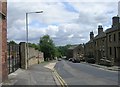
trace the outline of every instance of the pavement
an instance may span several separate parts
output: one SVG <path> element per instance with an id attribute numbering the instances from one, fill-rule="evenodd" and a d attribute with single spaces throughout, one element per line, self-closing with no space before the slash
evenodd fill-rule
<path id="1" fill-rule="evenodd" d="M 120 71 L 120 67 L 119 66 L 115 66 L 109 67 L 101 65 L 88 63 L 84 62 L 82 62 L 80 63 L 86 64 L 100 68 L 106 70 L 116 71 Z"/>
<path id="2" fill-rule="evenodd" d="M 54 87 L 57 87 L 65 84 L 63 82 L 62 83 L 59 74 L 57 74 L 57 73 L 54 69 L 54 67 L 57 62 L 58 61 L 53 61 L 49 63 L 43 63 L 34 65 L 28 69 L 27 70 L 21 69 L 19 69 L 13 73 L 9 74 L 8 78 L 9 76 L 8 82 L 7 80 L 4 84 L 3 82 L 3 86 L 6 85 L 46 85 Z"/>

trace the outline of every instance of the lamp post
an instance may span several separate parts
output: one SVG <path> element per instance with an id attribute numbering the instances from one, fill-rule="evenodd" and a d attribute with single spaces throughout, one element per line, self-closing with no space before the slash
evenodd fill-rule
<path id="1" fill-rule="evenodd" d="M 29 52 L 28 54 L 29 51 L 28 48 L 29 50 L 28 45 L 28 14 L 37 13 L 43 13 L 43 11 L 40 11 L 36 12 L 27 12 L 26 15 L 26 44 L 27 42 L 26 47 L 27 55 L 26 53 L 27 61 L 27 68 L 29 66 L 28 62 L 29 58 L 28 60 L 29 56 Z"/>

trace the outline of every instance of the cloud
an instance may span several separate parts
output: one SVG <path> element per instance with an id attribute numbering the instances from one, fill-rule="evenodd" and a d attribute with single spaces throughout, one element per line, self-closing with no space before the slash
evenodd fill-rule
<path id="1" fill-rule="evenodd" d="M 69 0 L 70 1 L 66 0 L 66 2 L 62 2 L 59 0 L 51 0 L 47 1 L 43 0 L 37 1 L 39 0 L 24 1 L 18 0 L 12 1 L 8 0 L 8 40 L 14 40 L 18 42 L 22 41 L 26 41 L 26 29 L 25 25 L 26 17 L 26 12 L 32 12 L 39 11 L 43 10 L 43 13 L 37 14 L 33 13 L 28 15 L 29 27 L 29 41 L 32 42 L 38 43 L 41 36 L 45 35 L 46 34 L 50 35 L 56 45 L 76 44 L 85 43 L 89 40 L 89 33 L 90 31 L 94 31 L 95 35 L 97 34 L 97 27 L 99 23 L 101 23 L 105 29 L 104 30 L 111 26 L 111 21 L 113 16 L 117 15 L 117 1 L 113 2 L 111 1 L 109 2 L 108 0 L 105 2 L 92 0 L 92 2 L 88 2 L 76 0 L 74 2 Z"/>
<path id="2" fill-rule="evenodd" d="M 71 38 L 75 35 L 72 34 L 67 37 L 70 38 Z"/>

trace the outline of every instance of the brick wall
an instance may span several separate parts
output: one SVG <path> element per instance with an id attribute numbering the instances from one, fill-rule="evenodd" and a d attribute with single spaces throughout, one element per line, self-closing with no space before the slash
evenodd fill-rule
<path id="1" fill-rule="evenodd" d="M 0 31 L 0 37 L 3 37 L 1 38 L 0 39 L 1 43 L 0 43 L 2 47 L 1 48 L 1 54 L 0 52 L 1 55 L 0 56 L 2 61 L 1 64 L 2 68 L 1 66 L 0 74 L 2 75 L 2 81 L 4 81 L 8 78 L 8 74 L 7 63 L 7 18 L 6 20 L 7 16 L 7 3 L 5 2 L 0 2 L 0 11 L 2 15 L 0 16 L 2 17 L 1 20 L 2 18 L 1 23 L 1 27 L 0 25 L 1 29 L 0 27 L 1 31 L 0 29 L 1 33 Z"/>
<path id="2" fill-rule="evenodd" d="M 2 47 L 2 21 L 0 20 L 0 83 L 2 82 L 2 49 L 1 51 Z M 0 1 L 0 12 L 1 10 L 2 5 Z M 0 14 L 0 18 L 1 19 L 1 15 Z"/>

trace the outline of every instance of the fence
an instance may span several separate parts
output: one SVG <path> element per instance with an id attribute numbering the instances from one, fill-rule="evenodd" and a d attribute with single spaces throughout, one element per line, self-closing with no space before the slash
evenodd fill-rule
<path id="1" fill-rule="evenodd" d="M 9 74 L 15 71 L 19 68 L 20 68 L 21 64 L 20 66 L 20 56 L 19 49 L 20 51 L 19 46 L 18 44 L 9 44 L 8 42 L 7 46 L 8 50 L 7 53 L 8 65 L 8 69 L 9 71 L 8 72 Z"/>
<path id="2" fill-rule="evenodd" d="M 26 53 L 27 55 L 26 51 L 27 53 L 26 47 L 26 43 L 24 42 L 19 43 L 21 44 L 12 44 L 8 43 L 7 46 L 7 51 L 8 49 L 7 53 L 7 57 L 8 63 L 7 61 L 8 65 L 7 63 L 8 67 L 9 72 L 8 70 L 8 72 L 9 74 L 15 71 L 19 68 L 26 69 L 34 64 L 37 64 L 43 61 L 44 61 L 43 54 L 43 53 L 39 51 L 34 49 L 34 48 L 29 47 L 29 53 L 28 51 L 29 55 L 28 53 L 28 60 L 27 57 Z"/>

